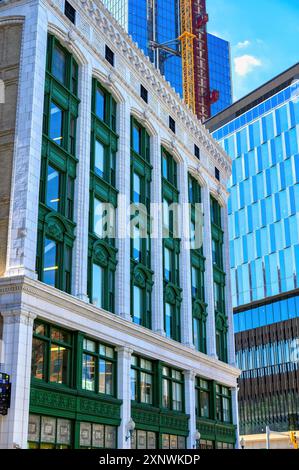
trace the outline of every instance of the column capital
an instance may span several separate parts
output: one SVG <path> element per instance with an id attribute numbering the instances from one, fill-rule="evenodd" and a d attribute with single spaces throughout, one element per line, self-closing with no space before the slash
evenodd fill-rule
<path id="1" fill-rule="evenodd" d="M 195 370 L 185 370 L 184 369 L 183 374 L 186 380 L 195 381 L 195 378 L 197 374 L 196 374 Z"/>
<path id="2" fill-rule="evenodd" d="M 34 321 L 37 316 L 36 314 L 30 311 L 22 310 L 9 310 L 1 312 L 5 324 L 24 324 L 30 326 L 32 326 Z"/>
<path id="3" fill-rule="evenodd" d="M 124 345 L 120 345 L 122 346 L 117 346 L 116 349 L 117 353 L 121 355 L 127 359 L 130 359 L 134 351 L 130 346 Z"/>

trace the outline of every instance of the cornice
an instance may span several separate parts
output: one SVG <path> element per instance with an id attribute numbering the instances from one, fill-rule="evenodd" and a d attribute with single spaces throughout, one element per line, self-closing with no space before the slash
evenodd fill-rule
<path id="1" fill-rule="evenodd" d="M 241 371 L 233 366 L 221 362 L 211 357 L 187 347 L 182 344 L 162 336 L 146 328 L 142 327 L 124 319 L 119 316 L 100 309 L 73 296 L 46 285 L 42 283 L 23 276 L 8 278 L 0 278 L 0 311 L 5 315 L 20 309 L 25 312 L 30 312 L 30 315 L 36 316 L 45 316 L 45 312 L 37 306 L 41 302 L 31 301 L 28 296 L 48 303 L 65 310 L 70 311 L 82 317 L 111 328 L 120 332 L 128 333 L 138 339 L 142 340 L 145 344 L 150 343 L 159 347 L 163 346 L 170 353 L 180 354 L 186 358 L 198 361 L 198 363 L 207 367 L 212 368 L 225 375 L 229 375 L 234 378 L 239 377 Z M 6 307 L 1 306 L 1 296 L 5 295 L 5 303 Z M 125 344 L 125 349 L 131 350 L 131 345 Z M 11 303 L 9 297 L 10 293 L 12 296 Z M 74 319 L 74 325 L 77 320 Z"/>

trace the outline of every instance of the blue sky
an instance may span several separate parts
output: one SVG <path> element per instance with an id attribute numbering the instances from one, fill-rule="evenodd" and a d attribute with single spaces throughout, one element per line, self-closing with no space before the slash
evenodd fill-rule
<path id="1" fill-rule="evenodd" d="M 234 99 L 239 99 L 262 84 L 299 61 L 299 0 L 207 0 L 207 8 L 209 15 L 209 23 L 208 30 L 227 40 L 231 43 L 233 82 Z"/>

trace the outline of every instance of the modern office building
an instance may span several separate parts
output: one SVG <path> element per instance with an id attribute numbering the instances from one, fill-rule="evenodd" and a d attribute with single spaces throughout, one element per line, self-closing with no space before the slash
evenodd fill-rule
<path id="1" fill-rule="evenodd" d="M 180 0 L 103 0 L 105 5 L 138 45 L 150 59 L 154 63 L 180 96 L 183 96 L 182 69 L 182 58 L 180 52 L 180 42 L 176 39 L 181 35 L 180 20 Z M 228 42 L 209 33 L 207 37 L 208 61 L 208 69 L 210 89 L 219 91 L 219 99 L 211 105 L 210 110 L 212 116 L 232 104 L 232 93 L 230 47 Z M 150 47 L 152 43 L 161 44 L 166 44 L 173 52 L 162 49 Z M 199 54 L 193 60 L 202 60 Z"/>
<path id="2" fill-rule="evenodd" d="M 236 353 L 238 365 L 243 371 L 240 380 L 239 405 L 241 434 L 246 435 L 246 446 L 265 446 L 265 432 L 267 424 L 273 431 L 299 430 L 299 186 L 299 63 L 259 88 L 207 122 L 206 126 L 233 159 L 232 175 L 230 180 L 229 221 L 232 290 L 236 339 Z M 289 446 L 289 438 L 273 436 L 276 446 Z"/>
<path id="3" fill-rule="evenodd" d="M 208 33 L 208 52 L 209 72 L 210 90 L 219 90 L 219 97 L 217 101 L 211 105 L 211 116 L 213 116 L 220 112 L 232 104 L 232 88 L 231 65 L 231 59 L 230 46 L 229 42 L 212 34 Z"/>
<path id="4" fill-rule="evenodd" d="M 5 100 L 0 105 L 0 151 L 2 167 L 0 174 L 0 327 L 2 380 L 11 382 L 11 400 L 0 406 L 0 448 L 151 448 L 232 448 L 237 446 L 237 378 L 240 371 L 236 369 L 228 255 L 227 183 L 231 170 L 231 160 L 99 1 L 13 1 L 0 4 L 0 77 L 5 86 Z M 184 231 L 179 239 L 176 233 L 171 203 L 179 203 L 178 212 L 187 204 L 192 210 L 185 212 Z M 189 244 L 199 205 L 203 210 L 203 245 Z M 137 215 L 139 224 L 130 225 Z"/>

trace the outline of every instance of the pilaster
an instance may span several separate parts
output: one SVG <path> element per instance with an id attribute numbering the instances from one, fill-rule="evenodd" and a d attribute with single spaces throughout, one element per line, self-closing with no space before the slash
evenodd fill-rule
<path id="1" fill-rule="evenodd" d="M 189 434 L 187 438 L 187 449 L 194 449 L 196 446 L 195 436 L 196 434 L 196 426 L 195 403 L 195 372 L 191 370 L 185 370 L 184 373 L 185 395 L 185 412 L 190 415 L 189 422 Z"/>
<path id="2" fill-rule="evenodd" d="M 91 111 L 92 77 L 92 70 L 90 64 L 85 64 L 80 67 L 79 87 L 80 111 L 78 122 L 77 139 L 77 154 L 78 158 L 74 212 L 74 219 L 76 223 L 76 238 L 73 253 L 73 294 L 82 300 L 89 302 L 87 291 L 88 261 L 88 243 L 89 221 L 89 205 L 90 201 L 89 194 L 90 173 Z"/>
<path id="3" fill-rule="evenodd" d="M 12 385 L 11 394 L 11 404 L 7 415 L 0 420 L 0 448 L 27 448 L 27 441 L 30 391 L 31 367 L 32 343 L 33 323 L 35 315 L 30 312 L 21 311 L 10 311 L 2 313 L 3 321 L 4 362 L 4 371 L 10 375 L 10 380 Z"/>
<path id="4" fill-rule="evenodd" d="M 154 272 L 154 282 L 152 294 L 152 325 L 153 331 L 165 336 L 164 322 L 163 291 L 163 249 L 162 226 L 162 183 L 161 160 L 161 143 L 159 135 L 154 135 L 152 139 L 152 157 L 151 162 L 153 167 L 152 174 L 151 196 L 151 200 L 155 207 L 154 214 L 153 214 L 155 226 L 154 234 L 151 240 L 151 254 L 152 268 Z"/>
<path id="5" fill-rule="evenodd" d="M 191 271 L 190 248 L 190 214 L 189 207 L 188 184 L 188 171 L 186 163 L 184 162 L 179 165 L 179 183 L 181 214 L 181 219 L 180 223 L 182 231 L 181 237 L 180 258 L 180 286 L 182 290 L 181 319 L 181 338 L 183 344 L 194 349 L 193 338 L 193 329 L 191 287 Z"/>
<path id="6" fill-rule="evenodd" d="M 121 408 L 121 423 L 118 429 L 118 449 L 130 449 L 131 445 L 130 438 L 128 438 L 128 424 L 131 418 L 131 403 L 130 384 L 130 380 L 131 358 L 133 351 L 132 349 L 126 346 L 122 346 L 117 348 L 117 364 L 118 386 L 118 398 L 123 401 Z"/>
<path id="7" fill-rule="evenodd" d="M 215 320 L 214 297 L 213 265 L 212 252 L 211 220 L 210 201 L 210 193 L 208 183 L 202 187 L 202 199 L 204 215 L 203 247 L 203 251 L 205 258 L 205 297 L 207 305 L 207 321 L 206 325 L 207 331 L 207 354 L 217 359 L 216 346 L 216 329 Z"/>
<path id="8" fill-rule="evenodd" d="M 6 276 L 25 275 L 32 278 L 36 278 L 35 268 L 36 258 L 37 230 L 39 199 L 39 191 L 43 114 L 43 102 L 45 79 L 46 49 L 47 43 L 47 12 L 45 6 L 39 3 L 30 9 L 25 19 L 23 33 L 20 64 L 20 74 L 14 152 L 14 161 L 12 175 L 11 199 L 9 219 Z"/>
<path id="9" fill-rule="evenodd" d="M 128 230 L 130 221 L 129 207 L 130 203 L 130 175 L 131 171 L 130 166 L 130 103 L 127 101 L 119 104 L 119 149 L 117 157 L 118 170 L 117 173 L 117 187 L 119 191 L 117 214 L 118 215 L 117 234 L 118 262 L 116 274 L 116 314 L 131 322 L 130 295 L 130 235 Z"/>

